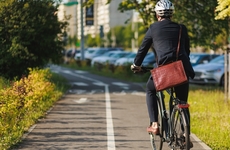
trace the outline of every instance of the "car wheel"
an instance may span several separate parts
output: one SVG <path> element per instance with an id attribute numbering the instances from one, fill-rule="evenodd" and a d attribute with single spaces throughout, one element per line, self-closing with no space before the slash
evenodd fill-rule
<path id="1" fill-rule="evenodd" d="M 224 86 L 225 80 L 223 79 L 225 79 L 224 75 L 222 75 L 219 85 L 222 86 Z"/>

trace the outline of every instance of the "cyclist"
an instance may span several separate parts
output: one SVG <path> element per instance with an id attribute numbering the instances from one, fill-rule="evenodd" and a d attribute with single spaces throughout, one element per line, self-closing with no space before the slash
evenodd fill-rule
<path id="1" fill-rule="evenodd" d="M 161 65 L 176 59 L 176 53 L 180 28 L 180 26 L 178 23 L 171 21 L 172 16 L 174 12 L 174 5 L 168 0 L 161 0 L 156 3 L 155 7 L 155 11 L 156 15 L 158 21 L 150 25 L 147 31 L 140 47 L 139 48 L 133 63 L 131 66 L 131 70 L 135 72 L 141 71 L 141 65 L 150 47 L 153 46 L 154 53 L 157 55 L 158 64 Z M 147 132 L 151 132 L 154 134 L 158 134 L 159 130 L 157 121 L 158 121 L 157 101 L 156 92 L 153 80 L 151 75 L 146 84 L 146 100 L 148 111 L 150 121 L 150 125 L 147 129 Z M 190 51 L 190 46 L 189 39 L 186 26 L 181 24 L 182 31 L 181 32 L 181 41 L 179 55 L 178 59 L 182 60 L 187 76 L 193 78 L 195 74 L 189 59 Z M 188 100 L 189 83 L 185 83 L 185 84 L 175 87 L 176 96 L 181 100 L 186 101 Z"/>

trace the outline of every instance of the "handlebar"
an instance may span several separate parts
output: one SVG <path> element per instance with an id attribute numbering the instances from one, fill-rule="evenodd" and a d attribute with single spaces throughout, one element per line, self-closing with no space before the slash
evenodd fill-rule
<path id="1" fill-rule="evenodd" d="M 144 67 L 142 66 L 141 68 L 142 72 L 148 72 L 154 68 L 152 67 Z"/>
<path id="2" fill-rule="evenodd" d="M 135 72 L 133 73 L 145 73 L 150 72 L 151 69 L 152 71 L 153 67 L 147 67 L 141 66 L 141 71 Z M 133 71 L 135 71 L 134 69 Z"/>

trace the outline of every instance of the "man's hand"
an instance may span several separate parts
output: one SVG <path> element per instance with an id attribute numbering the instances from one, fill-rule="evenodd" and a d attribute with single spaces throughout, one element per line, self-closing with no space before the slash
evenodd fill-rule
<path id="1" fill-rule="evenodd" d="M 142 68 L 141 70 L 141 66 L 137 66 L 134 64 L 131 65 L 131 70 L 135 73 L 141 72 Z"/>

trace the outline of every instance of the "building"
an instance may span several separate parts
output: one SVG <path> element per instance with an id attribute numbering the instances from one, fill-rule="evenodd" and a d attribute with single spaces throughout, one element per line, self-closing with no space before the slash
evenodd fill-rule
<path id="1" fill-rule="evenodd" d="M 83 25 L 84 35 L 86 35 L 91 34 L 93 38 L 94 37 L 100 33 L 100 28 L 103 28 L 104 34 L 109 33 L 110 29 L 116 26 L 123 25 L 125 25 L 125 23 L 128 19 L 132 18 L 133 12 L 134 11 L 129 11 L 122 13 L 118 10 L 118 7 L 122 0 L 112 0 L 110 4 L 106 4 L 107 0 L 93 0 L 95 1 L 92 7 L 93 8 L 83 8 Z M 67 3 L 77 2 L 73 0 L 70 0 L 65 3 L 61 5 L 60 4 L 58 16 L 60 20 L 64 19 L 64 14 L 69 15 L 71 15 L 71 19 L 69 20 L 69 24 L 67 32 L 68 36 L 69 36 L 73 37 L 75 34 L 80 41 L 81 37 L 81 7 L 80 0 L 78 0 L 78 4 L 68 5 L 64 5 Z M 91 18 L 93 16 L 93 22 L 92 21 L 92 20 L 88 20 L 88 13 Z M 86 21 L 90 21 L 88 23 L 94 23 L 91 25 L 86 25 Z"/>

